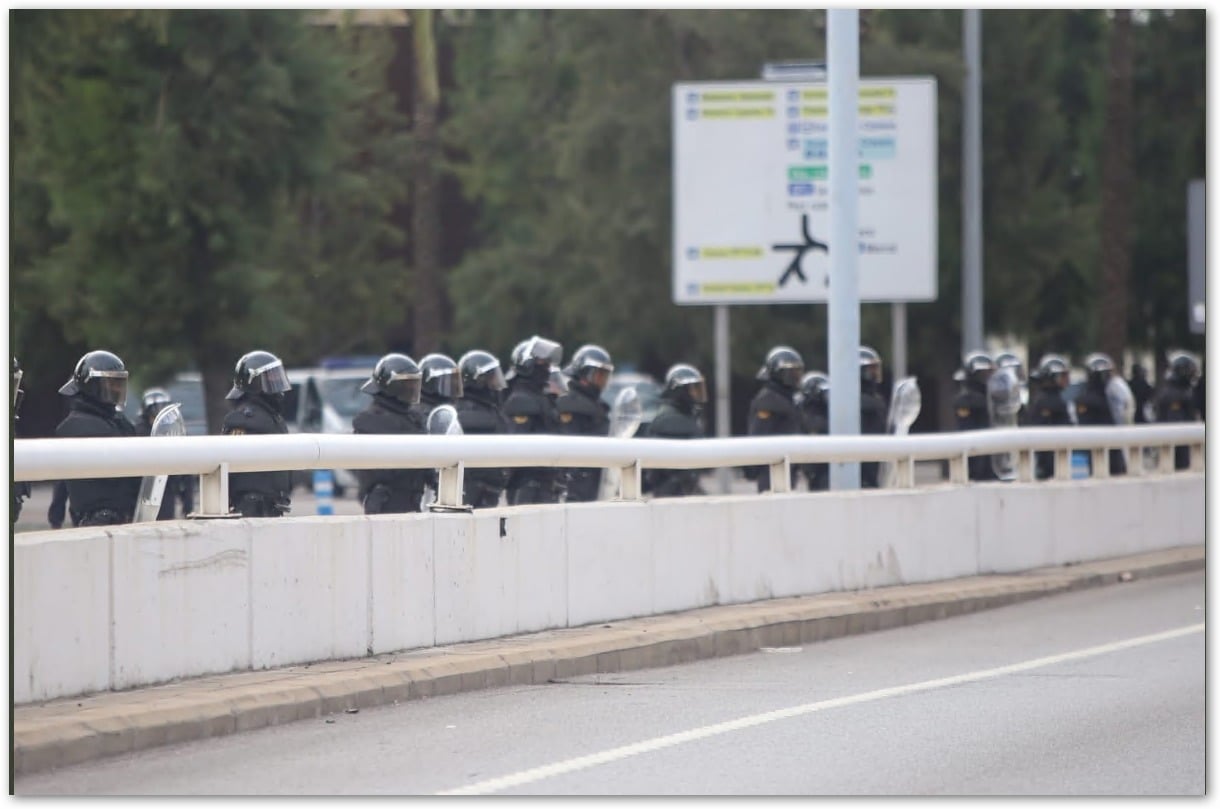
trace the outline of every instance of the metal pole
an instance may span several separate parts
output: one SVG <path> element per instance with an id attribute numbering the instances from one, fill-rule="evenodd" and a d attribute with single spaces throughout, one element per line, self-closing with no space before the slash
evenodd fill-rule
<path id="1" fill-rule="evenodd" d="M 962 354 L 983 348 L 982 271 L 982 221 L 981 217 L 982 195 L 981 134 L 981 65 L 980 10 L 966 9 L 963 18 L 963 44 L 966 70 L 963 103 L 962 276 Z"/>
<path id="2" fill-rule="evenodd" d="M 714 305 L 715 394 L 716 398 L 716 437 L 727 438 L 730 434 L 730 368 L 729 345 L 729 309 L 727 305 Z M 727 466 L 716 470 L 717 483 L 721 493 L 727 494 L 730 490 L 730 470 Z"/>
<path id="3" fill-rule="evenodd" d="M 860 398 L 858 350 L 860 339 L 859 293 L 857 272 L 858 113 L 858 10 L 833 8 L 828 10 L 827 42 L 829 114 L 830 254 L 830 292 L 828 302 L 828 337 L 829 371 L 832 387 L 830 399 L 830 434 L 835 435 L 860 435 Z M 832 463 L 830 469 L 831 490 L 860 489 L 859 463 Z"/>
<path id="4" fill-rule="evenodd" d="M 897 381 L 907 375 L 906 302 L 894 302 L 891 306 L 892 356 L 893 379 Z"/>

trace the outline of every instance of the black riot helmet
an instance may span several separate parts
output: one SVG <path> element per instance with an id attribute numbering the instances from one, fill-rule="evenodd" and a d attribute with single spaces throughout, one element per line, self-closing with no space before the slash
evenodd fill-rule
<path id="1" fill-rule="evenodd" d="M 804 370 L 804 362 L 799 352 L 788 346 L 774 346 L 767 354 L 764 364 L 756 374 L 756 379 L 771 381 L 790 391 L 796 391 L 799 387 Z"/>
<path id="2" fill-rule="evenodd" d="M 492 353 L 482 350 L 470 350 L 461 356 L 458 362 L 464 393 L 475 391 L 486 391 L 493 394 L 503 390 L 506 386 L 505 377 L 498 359 Z"/>
<path id="3" fill-rule="evenodd" d="M 868 346 L 859 346 L 859 353 L 860 377 L 862 382 L 871 382 L 879 384 L 882 379 L 882 364 L 879 352 Z"/>
<path id="4" fill-rule="evenodd" d="M 514 349 L 511 358 L 510 378 L 522 377 L 541 385 L 546 383 L 551 373 L 551 367 L 560 365 L 562 360 L 562 346 L 558 343 L 536 335 L 518 344 Z"/>
<path id="5" fill-rule="evenodd" d="M 1069 366 L 1066 358 L 1058 354 L 1046 354 L 1040 360 L 1037 372 L 1037 380 L 1043 388 L 1066 387 L 1069 376 Z"/>
<path id="6" fill-rule="evenodd" d="M 24 392 L 21 388 L 21 384 L 23 372 L 16 357 L 12 358 L 12 398 L 14 418 L 17 419 L 24 396 Z"/>
<path id="7" fill-rule="evenodd" d="M 1101 352 L 1095 352 L 1085 358 L 1085 367 L 1089 383 L 1096 386 L 1104 387 L 1114 372 L 1114 364 L 1109 355 Z"/>
<path id="8" fill-rule="evenodd" d="M 449 400 L 460 398 L 463 394 L 462 378 L 457 363 L 447 355 L 439 353 L 431 353 L 422 358 L 419 364 L 422 375 L 422 390 L 431 397 Z"/>
<path id="9" fill-rule="evenodd" d="M 829 376 L 822 372 L 814 370 L 806 373 L 802 376 L 800 384 L 800 393 L 802 397 L 802 403 L 821 404 L 827 404 L 830 385 Z"/>
<path id="10" fill-rule="evenodd" d="M 674 402 L 701 405 L 707 402 L 707 391 L 705 379 L 701 373 L 691 365 L 682 363 L 673 366 L 667 371 L 662 396 Z"/>
<path id="11" fill-rule="evenodd" d="M 609 352 L 600 346 L 593 344 L 587 344 L 576 350 L 570 363 L 562 371 L 574 381 L 580 382 L 600 392 L 604 391 L 614 368 Z"/>
<path id="12" fill-rule="evenodd" d="M 171 402 L 171 397 L 165 389 L 158 387 L 154 387 L 145 390 L 141 396 L 141 418 L 151 425 L 162 408 Z"/>
<path id="13" fill-rule="evenodd" d="M 1167 379 L 1183 386 L 1190 386 L 1196 382 L 1200 372 L 1198 360 L 1189 352 L 1179 351 L 1172 353 L 1169 357 L 1169 366 L 1166 373 Z"/>
<path id="14" fill-rule="evenodd" d="M 59 391 L 63 395 L 72 396 L 79 395 L 96 402 L 120 408 L 125 404 L 128 384 L 128 373 L 123 362 L 117 355 L 105 350 L 96 350 L 87 353 L 80 358 L 69 381 L 62 386 Z"/>
<path id="15" fill-rule="evenodd" d="M 361 386 L 361 391 L 372 395 L 380 393 L 410 405 L 419 403 L 422 384 L 422 374 L 419 365 L 409 356 L 399 353 L 390 353 L 383 356 L 377 363 L 370 378 Z"/>
<path id="16" fill-rule="evenodd" d="M 983 351 L 973 351 L 965 355 L 962 366 L 963 378 L 985 385 L 996 369 L 996 363 Z"/>
<path id="17" fill-rule="evenodd" d="M 229 400 L 237 399 L 247 394 L 258 394 L 273 396 L 289 391 L 291 386 L 280 358 L 271 352 L 260 350 L 254 350 L 243 355 L 236 363 L 232 388 L 226 396 Z"/>

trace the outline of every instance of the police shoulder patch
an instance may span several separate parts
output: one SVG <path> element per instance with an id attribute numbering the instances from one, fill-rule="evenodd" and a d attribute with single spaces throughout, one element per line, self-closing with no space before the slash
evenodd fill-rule
<path id="1" fill-rule="evenodd" d="M 232 435 L 242 435 L 246 434 L 244 428 L 238 427 L 234 427 L 229 430 L 227 434 Z"/>
<path id="2" fill-rule="evenodd" d="M 518 424 L 524 424 L 529 421 L 529 417 L 524 415 L 513 415 L 513 421 Z"/>
<path id="3" fill-rule="evenodd" d="M 1171 402 L 1169 408 L 1172 410 L 1177 410 L 1181 409 L 1181 402 Z"/>
<path id="4" fill-rule="evenodd" d="M 1082 403 L 1078 403 L 1077 406 L 1077 412 L 1081 414 L 1087 413 L 1088 409 L 1087 405 Z"/>
<path id="5" fill-rule="evenodd" d="M 771 412 L 767 410 L 760 410 L 756 412 L 759 419 L 769 419 L 771 415 Z"/>
<path id="6" fill-rule="evenodd" d="M 1040 412 L 1041 416 L 1046 417 L 1050 417 L 1052 414 L 1050 408 L 1042 408 Z"/>
<path id="7" fill-rule="evenodd" d="M 967 418 L 970 414 L 970 409 L 967 407 L 959 407 L 956 412 L 958 417 L 963 418 Z"/>
<path id="8" fill-rule="evenodd" d="M 573 418 L 573 414 L 569 412 L 563 412 L 559 414 L 559 418 L 561 422 L 566 424 L 571 422 Z"/>

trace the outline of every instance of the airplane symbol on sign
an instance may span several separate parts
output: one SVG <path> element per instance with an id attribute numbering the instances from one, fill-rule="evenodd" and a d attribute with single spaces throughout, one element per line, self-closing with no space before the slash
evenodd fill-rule
<path id="1" fill-rule="evenodd" d="M 803 214 L 801 220 L 801 228 L 804 242 L 800 244 L 772 244 L 772 250 L 791 250 L 795 252 L 794 257 L 780 277 L 778 283 L 778 287 L 783 287 L 794 273 L 803 284 L 808 281 L 801 267 L 801 263 L 806 253 L 812 250 L 820 250 L 828 254 L 829 250 L 828 244 L 815 240 L 809 232 L 808 223 L 808 214 Z"/>

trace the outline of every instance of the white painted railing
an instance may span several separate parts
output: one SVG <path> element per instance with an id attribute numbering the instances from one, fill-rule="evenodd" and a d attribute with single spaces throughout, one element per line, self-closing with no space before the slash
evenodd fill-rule
<path id="1" fill-rule="evenodd" d="M 162 474 L 198 474 L 201 478 L 200 515 L 219 515 L 227 512 L 227 475 L 239 472 L 324 469 L 433 468 L 440 470 L 438 505 L 460 505 L 463 469 L 534 466 L 616 468 L 622 471 L 621 498 L 640 499 L 640 474 L 645 468 L 694 469 L 755 465 L 770 465 L 772 491 L 788 491 L 790 465 L 800 463 L 880 461 L 896 464 L 896 486 L 914 486 L 914 461 L 948 460 L 951 483 L 966 483 L 968 456 L 1017 452 L 1017 480 L 1032 481 L 1035 451 L 1056 451 L 1056 479 L 1069 479 L 1072 450 L 1091 451 L 1095 477 L 1108 475 L 1107 450 L 1128 448 L 1136 458 L 1145 447 L 1159 450 L 1156 474 L 1173 472 L 1173 446 L 1189 446 L 1192 470 L 1203 469 L 1204 423 L 1138 426 L 998 429 L 899 436 L 786 436 L 691 440 L 499 435 L 434 436 L 313 434 L 160 437 L 153 441 L 136 438 L 80 438 L 26 439 L 14 441 L 14 482 Z M 1130 475 L 1146 474 L 1143 463 L 1130 463 Z"/>

